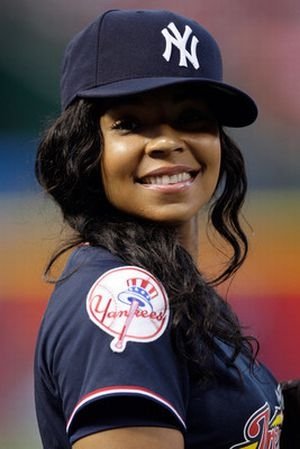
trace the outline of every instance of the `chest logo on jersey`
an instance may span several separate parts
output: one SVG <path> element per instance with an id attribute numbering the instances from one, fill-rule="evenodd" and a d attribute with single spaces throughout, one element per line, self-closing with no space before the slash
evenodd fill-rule
<path id="1" fill-rule="evenodd" d="M 150 273 L 137 267 L 126 266 L 110 270 L 105 273 L 94 283 L 87 296 L 86 305 L 88 315 L 92 322 L 105 332 L 114 337 L 110 345 L 113 352 L 123 352 L 128 341 L 143 342 L 150 342 L 159 338 L 165 330 L 168 323 L 169 315 L 168 298 L 164 289 Z"/>
<path id="2" fill-rule="evenodd" d="M 272 417 L 269 403 L 265 403 L 261 408 L 251 415 L 244 428 L 244 442 L 233 446 L 229 449 L 279 449 L 281 427 L 283 420 L 283 414 L 280 407 L 275 407 L 275 412 Z"/>

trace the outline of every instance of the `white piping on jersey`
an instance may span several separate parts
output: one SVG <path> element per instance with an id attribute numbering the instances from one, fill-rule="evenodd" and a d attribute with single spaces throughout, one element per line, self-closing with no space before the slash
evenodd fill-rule
<path id="1" fill-rule="evenodd" d="M 111 395 L 122 394 L 130 394 L 139 395 L 151 398 L 151 399 L 164 405 L 176 416 L 184 427 L 186 430 L 186 425 L 184 420 L 173 406 L 165 399 L 159 395 L 146 388 L 142 387 L 132 386 L 115 386 L 113 387 L 108 387 L 99 389 L 91 392 L 84 396 L 76 405 L 67 423 L 66 430 L 68 434 L 68 432 L 75 415 L 82 406 L 95 399 L 100 398 Z"/>

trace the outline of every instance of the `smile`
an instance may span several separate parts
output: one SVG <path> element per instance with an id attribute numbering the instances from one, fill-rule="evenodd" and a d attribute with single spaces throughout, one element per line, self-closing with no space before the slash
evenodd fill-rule
<path id="1" fill-rule="evenodd" d="M 167 175 L 166 174 L 159 176 L 148 176 L 144 178 L 139 181 L 141 184 L 156 185 L 170 185 L 187 182 L 192 180 L 195 176 L 195 174 L 188 172 L 182 172 L 177 174 Z"/>

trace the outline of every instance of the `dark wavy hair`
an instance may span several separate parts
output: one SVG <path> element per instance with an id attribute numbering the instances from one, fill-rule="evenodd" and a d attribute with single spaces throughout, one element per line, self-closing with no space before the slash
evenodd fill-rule
<path id="1" fill-rule="evenodd" d="M 247 254 L 248 246 L 247 238 L 240 223 L 240 214 L 247 188 L 247 182 L 243 158 L 237 146 L 221 128 L 220 134 L 221 142 L 221 168 L 217 188 L 209 212 L 209 219 L 213 227 L 232 249 L 232 254 L 224 271 L 211 282 L 206 281 L 195 265 L 191 257 L 178 241 L 176 233 L 176 228 L 147 221 L 121 213 L 112 206 L 106 198 L 101 180 L 100 163 L 102 144 L 102 137 L 99 125 L 99 118 L 104 110 L 104 106 L 90 100 L 80 99 L 70 106 L 45 133 L 38 147 L 35 170 L 38 181 L 59 206 L 62 212 L 64 220 L 73 230 L 73 236 L 54 252 L 45 270 L 46 275 L 50 273 L 51 268 L 60 255 L 79 244 L 88 242 L 91 246 L 102 246 L 120 257 L 127 263 L 147 269 L 151 272 L 163 283 L 171 300 L 173 330 L 175 346 L 179 354 L 188 360 L 197 379 L 208 379 L 213 356 L 217 349 L 215 337 L 229 343 L 233 350 L 232 357 L 227 363 L 232 363 L 239 352 L 245 353 L 253 361 L 255 357 L 254 339 L 243 334 L 237 318 L 226 301 L 221 298 L 213 287 L 231 277 L 242 264 Z"/>

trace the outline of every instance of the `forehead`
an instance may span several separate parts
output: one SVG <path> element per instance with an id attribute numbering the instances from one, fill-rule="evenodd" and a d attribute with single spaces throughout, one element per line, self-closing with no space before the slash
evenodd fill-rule
<path id="1" fill-rule="evenodd" d="M 106 106 L 106 110 L 118 108 L 134 106 L 141 107 L 150 105 L 156 105 L 160 106 L 164 101 L 171 106 L 180 104 L 189 101 L 209 106 L 209 101 L 204 91 L 199 89 L 195 90 L 191 85 L 179 86 L 171 86 L 158 89 L 144 93 L 121 97 L 109 100 Z"/>

